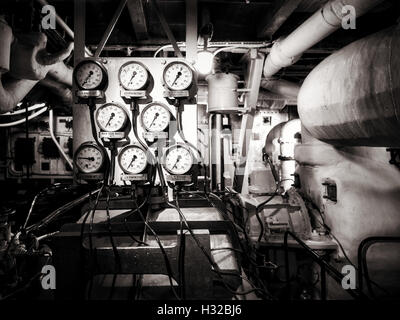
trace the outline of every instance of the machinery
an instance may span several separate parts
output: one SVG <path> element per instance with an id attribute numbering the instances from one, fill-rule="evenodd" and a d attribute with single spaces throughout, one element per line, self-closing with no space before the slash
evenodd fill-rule
<path id="1" fill-rule="evenodd" d="M 42 9 L 48 3 L 43 0 L 27 0 L 32 10 L 27 14 L 18 2 L 0 11 L 0 98 L 0 184 L 4 190 L 0 204 L 0 299 L 79 300 L 258 300 L 397 299 L 400 286 L 398 245 L 399 111 L 398 69 L 399 29 L 395 11 L 400 5 L 392 0 L 270 1 L 173 1 L 105 1 L 75 0 L 72 8 L 61 0 L 55 17 L 56 27 L 46 29 Z M 358 33 L 335 35 L 341 24 L 346 4 L 352 6 L 370 22 L 378 14 L 385 15 L 382 24 Z M 346 270 L 355 270 L 355 279 L 348 287 Z M 63 19 L 62 15 L 73 18 L 74 32 Z M 299 25 L 299 19 L 312 12 L 309 18 Z M 239 20 L 236 15 L 248 15 Z"/>

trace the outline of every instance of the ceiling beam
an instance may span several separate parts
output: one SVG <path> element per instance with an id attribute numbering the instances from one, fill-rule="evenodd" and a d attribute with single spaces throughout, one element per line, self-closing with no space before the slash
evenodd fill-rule
<path id="1" fill-rule="evenodd" d="M 140 0 L 128 0 L 127 6 L 128 8 L 132 24 L 136 37 L 137 40 L 142 40 L 147 39 L 149 38 L 147 25 L 146 18 L 144 10 L 142 1 Z"/>
<path id="2" fill-rule="evenodd" d="M 276 0 L 273 10 L 266 14 L 265 18 L 261 20 L 261 22 L 258 27 L 257 34 L 259 38 L 266 38 L 271 39 L 276 32 L 294 11 L 299 5 L 302 0 Z"/>

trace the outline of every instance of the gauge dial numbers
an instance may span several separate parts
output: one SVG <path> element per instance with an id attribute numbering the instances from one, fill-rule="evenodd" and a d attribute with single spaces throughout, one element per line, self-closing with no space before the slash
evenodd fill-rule
<path id="1" fill-rule="evenodd" d="M 167 87 L 171 90 L 175 90 L 180 91 L 188 89 L 192 84 L 194 76 L 193 77 L 193 72 L 190 66 L 183 62 L 172 62 L 165 67 L 163 75 L 163 80 Z"/>
<path id="2" fill-rule="evenodd" d="M 139 174 L 143 172 L 146 168 L 148 163 L 148 159 L 145 150 L 140 147 L 136 145 L 131 145 L 123 148 L 120 152 L 118 158 L 119 164 L 122 170 L 127 174 Z"/>
<path id="3" fill-rule="evenodd" d="M 128 115 L 124 107 L 117 104 L 111 103 L 102 105 L 97 111 L 96 114 L 96 120 L 99 127 L 102 131 L 111 132 L 117 132 L 123 130 L 126 125 L 128 121 Z"/>
<path id="4" fill-rule="evenodd" d="M 144 88 L 148 82 L 149 78 L 149 74 L 147 70 L 141 63 L 135 62 L 130 62 L 123 64 L 119 71 L 119 80 L 122 87 L 126 90 L 140 90 Z"/>
<path id="5" fill-rule="evenodd" d="M 154 102 L 148 105 L 144 108 L 141 114 L 141 119 L 142 125 L 147 131 L 152 132 L 161 132 L 165 130 L 169 125 L 171 114 L 168 107 L 161 103 Z"/>
<path id="6" fill-rule="evenodd" d="M 74 70 L 74 78 L 77 85 L 80 90 L 103 90 L 107 82 L 107 73 L 105 68 L 98 62 L 94 60 L 84 60 L 77 65 Z"/>
<path id="7" fill-rule="evenodd" d="M 79 171 L 86 174 L 91 173 L 95 173 L 99 171 L 102 167 L 105 159 L 103 151 L 96 145 L 91 143 L 83 143 L 77 150 L 75 154 L 74 160 L 75 164 Z"/>
<path id="8" fill-rule="evenodd" d="M 193 155 L 189 147 L 185 145 L 179 145 L 179 144 L 168 148 L 165 153 L 164 167 L 170 174 L 177 175 L 184 175 L 190 171 L 192 167 L 194 162 Z"/>

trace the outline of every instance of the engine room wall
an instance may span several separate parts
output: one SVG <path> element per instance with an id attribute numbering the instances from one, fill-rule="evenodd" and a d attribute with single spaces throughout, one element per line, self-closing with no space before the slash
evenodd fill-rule
<path id="1" fill-rule="evenodd" d="M 326 224 L 343 246 L 352 263 L 357 264 L 357 249 L 363 239 L 373 236 L 396 236 L 400 227 L 400 216 L 398 210 L 400 203 L 400 187 L 398 183 L 400 176 L 400 171 L 396 166 L 389 164 L 390 155 L 385 148 L 357 147 L 335 147 L 314 138 L 303 127 L 302 134 L 303 143 L 295 148 L 295 157 L 298 164 L 296 172 L 299 174 L 302 194 L 316 205 L 321 212 Z M 392 244 L 377 244 L 372 246 L 367 256 L 370 278 L 382 284 L 395 288 L 400 282 L 399 268 L 400 264 L 400 249 L 398 245 Z M 326 182 L 337 187 L 336 202 L 326 198 Z M 344 298 L 342 288 L 335 289 L 331 282 L 329 293 L 332 298 Z M 338 266 L 348 264 L 341 253 L 339 254 Z M 376 290 L 377 294 L 382 292 Z"/>

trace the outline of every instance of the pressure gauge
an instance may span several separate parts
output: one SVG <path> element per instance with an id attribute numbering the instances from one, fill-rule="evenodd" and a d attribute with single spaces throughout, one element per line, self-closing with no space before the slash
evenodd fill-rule
<path id="1" fill-rule="evenodd" d="M 181 144 L 177 144 L 170 147 L 165 151 L 164 167 L 170 174 L 177 175 L 183 175 L 189 172 L 194 164 L 194 160 L 193 155 L 189 147 Z"/>
<path id="2" fill-rule="evenodd" d="M 111 132 L 117 132 L 123 130 L 126 125 L 128 121 L 128 115 L 124 107 L 114 103 L 108 103 L 103 105 L 97 110 L 96 115 L 96 120 L 99 127 L 102 131 Z"/>
<path id="3" fill-rule="evenodd" d="M 107 82 L 107 71 L 100 62 L 93 60 L 84 60 L 77 65 L 74 70 L 74 78 L 77 85 L 80 90 L 104 90 Z"/>
<path id="4" fill-rule="evenodd" d="M 147 131 L 152 132 L 161 132 L 165 130 L 168 126 L 170 121 L 171 114 L 167 106 L 159 102 L 155 102 L 148 105 L 144 108 L 141 114 L 141 121 L 143 126 Z"/>
<path id="5" fill-rule="evenodd" d="M 143 172 L 147 167 L 148 159 L 146 153 L 144 149 L 136 145 L 130 145 L 123 148 L 120 152 L 118 156 L 119 165 L 123 171 L 127 174 L 139 174 Z"/>
<path id="6" fill-rule="evenodd" d="M 77 150 L 75 154 L 74 161 L 76 166 L 80 172 L 88 174 L 89 173 L 95 173 L 99 171 L 102 167 L 104 163 L 105 157 L 103 152 L 99 146 L 95 144 L 91 143 L 83 143 Z"/>
<path id="7" fill-rule="evenodd" d="M 193 81 L 193 72 L 190 66 L 183 62 L 176 61 L 171 63 L 166 66 L 164 70 L 163 77 L 164 82 L 170 90 L 176 90 L 180 91 L 188 89 L 191 85 Z"/>
<path id="8" fill-rule="evenodd" d="M 147 69 L 141 63 L 135 62 L 130 62 L 123 64 L 119 71 L 119 79 L 120 83 L 125 90 L 140 90 L 144 88 L 148 82 L 149 76 Z"/>

